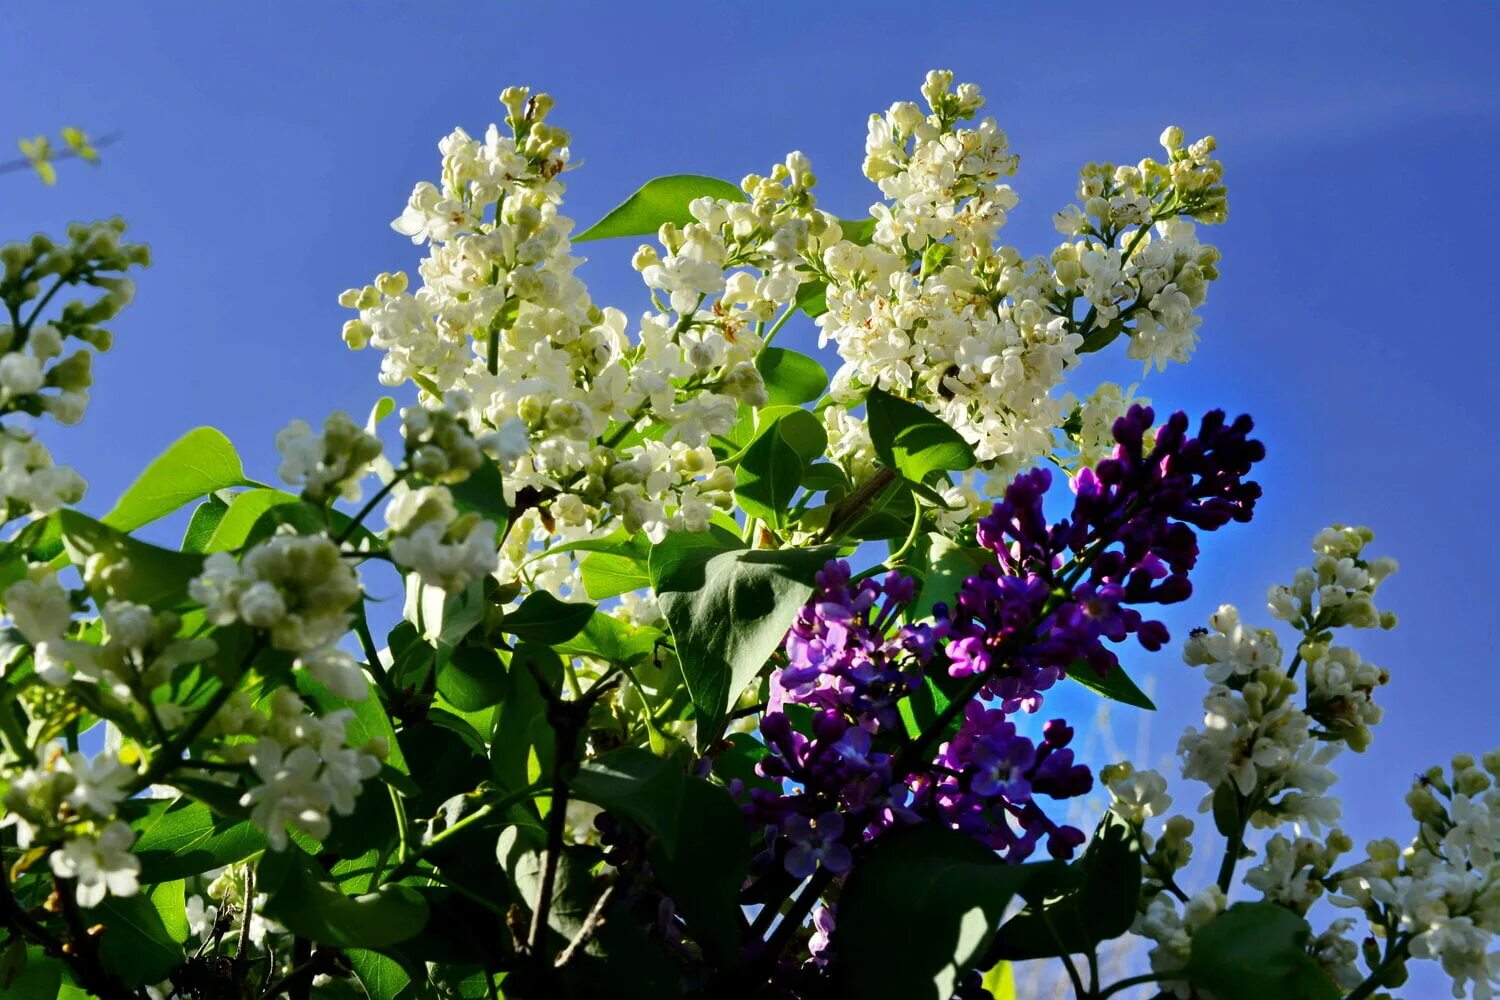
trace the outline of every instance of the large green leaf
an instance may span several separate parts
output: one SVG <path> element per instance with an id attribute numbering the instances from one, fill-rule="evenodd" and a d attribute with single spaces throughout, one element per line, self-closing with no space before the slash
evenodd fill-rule
<path id="1" fill-rule="evenodd" d="M 206 547 L 214 532 L 228 509 L 228 504 L 213 494 L 196 507 L 191 517 L 180 547 L 181 551 L 202 553 L 207 551 Z"/>
<path id="2" fill-rule="evenodd" d="M 874 387 L 867 396 L 866 405 L 868 421 L 873 447 L 881 462 L 911 482 L 921 484 L 933 473 L 964 470 L 972 467 L 975 460 L 971 448 L 958 432 L 920 405 L 893 396 Z"/>
<path id="3" fill-rule="evenodd" d="M 814 280 L 800 284 L 796 294 L 795 305 L 811 318 L 815 318 L 827 312 L 828 308 L 826 300 L 826 284 L 820 280 Z"/>
<path id="4" fill-rule="evenodd" d="M 537 673 L 552 692 L 562 683 L 563 667 L 557 653 L 550 648 L 522 643 L 511 652 L 508 668 L 509 687 L 499 707 L 490 754 L 492 775 L 503 788 L 514 791 L 539 778 L 549 775 L 555 754 L 555 733 L 547 718 L 547 702 L 537 682 Z"/>
<path id="5" fill-rule="evenodd" d="M 683 226 L 695 221 L 687 206 L 701 196 L 743 202 L 746 197 L 735 184 L 704 175 L 680 174 L 660 177 L 649 181 L 601 219 L 572 238 L 574 242 L 617 237 L 654 235 L 665 222 Z"/>
<path id="6" fill-rule="evenodd" d="M 0 995 L 9 1000 L 59 1000 L 65 979 L 70 974 L 62 962 L 49 956 L 38 945 L 27 946 L 23 938 L 14 936 L 7 946 L 4 960 L 0 965 Z"/>
<path id="7" fill-rule="evenodd" d="M 67 554 L 76 566 L 83 567 L 91 555 L 99 554 L 112 561 L 127 560 L 132 569 L 123 579 L 111 579 L 111 591 L 107 596 L 159 607 L 171 607 L 185 600 L 189 581 L 201 572 L 203 560 L 201 555 L 174 551 L 141 542 L 75 510 L 60 510 L 56 515 Z M 105 596 L 101 590 L 95 597 L 102 600 Z"/>
<path id="8" fill-rule="evenodd" d="M 183 881 L 172 881 L 148 888 L 131 897 L 109 897 L 99 906 L 87 911 L 88 924 L 103 923 L 107 929 L 98 942 L 104 966 L 131 987 L 160 982 L 185 959 L 184 948 L 189 932 L 185 911 Z"/>
<path id="9" fill-rule="evenodd" d="M 740 810 L 723 787 L 691 776 L 683 778 L 678 843 L 674 854 L 663 849 L 652 852 L 652 868 L 686 925 L 686 932 L 715 960 L 732 965 L 739 961 L 739 893 L 748 869 L 750 857 L 747 824 Z"/>
<path id="10" fill-rule="evenodd" d="M 1098 943 L 1124 935 L 1137 914 L 1142 872 L 1136 830 L 1111 812 L 1100 822 L 1083 856 L 1072 867 L 1071 877 L 1055 889 L 1030 900 L 1027 908 L 1002 925 L 989 958 L 1015 961 L 1054 957 L 1064 953 L 1083 953 L 1092 950 Z"/>
<path id="11" fill-rule="evenodd" d="M 245 859 L 266 847 L 265 835 L 249 822 L 219 816 L 203 803 L 182 798 L 174 800 L 149 800 L 145 814 L 131 822 L 140 834 L 132 851 L 142 860 L 141 880 L 148 883 L 179 879 L 209 871 Z"/>
<path id="12" fill-rule="evenodd" d="M 1155 710 L 1156 706 L 1151 700 L 1131 679 L 1120 665 L 1115 665 L 1102 677 L 1085 661 L 1080 660 L 1073 663 L 1065 675 L 1087 688 L 1107 698 L 1147 710 Z"/>
<path id="13" fill-rule="evenodd" d="M 409 995 L 412 978 L 397 961 L 378 952 L 365 949 L 349 949 L 346 956 L 355 975 L 370 1000 L 394 1000 Z"/>
<path id="14" fill-rule="evenodd" d="M 877 221 L 872 217 L 867 217 L 855 220 L 839 219 L 843 238 L 857 244 L 866 245 L 872 241 Z"/>
<path id="15" fill-rule="evenodd" d="M 465 712 L 476 712 L 498 703 L 504 698 L 509 686 L 505 667 L 493 649 L 477 646 L 460 646 L 439 662 L 436 680 L 437 690 L 456 708 Z"/>
<path id="16" fill-rule="evenodd" d="M 552 647 L 560 654 L 566 656 L 584 656 L 629 665 L 651 655 L 658 643 L 664 640 L 664 633 L 650 626 L 631 626 L 617 618 L 596 611 L 577 635 Z"/>
<path id="17" fill-rule="evenodd" d="M 766 347 L 756 357 L 755 364 L 764 379 L 770 403 L 774 405 L 797 405 L 818 399 L 828 386 L 828 375 L 822 364 L 805 354 L 777 347 Z"/>
<path id="18" fill-rule="evenodd" d="M 894 830 L 879 838 L 868 855 L 857 863 L 840 897 L 836 934 L 837 950 L 847 963 L 849 994 L 867 1000 L 950 1000 L 965 974 L 980 963 L 1011 898 L 1033 876 L 1033 866 L 1010 865 L 968 835 L 943 827 L 929 825 Z"/>
<path id="19" fill-rule="evenodd" d="M 1307 922 L 1286 908 L 1270 902 L 1238 902 L 1194 933 L 1189 960 L 1184 970 L 1185 978 L 1211 992 L 1219 1000 L 1263 1000 L 1272 996 L 1280 1000 L 1335 1000 L 1341 993 L 1305 947 L 1312 933 Z"/>
<path id="20" fill-rule="evenodd" d="M 571 791 L 578 799 L 598 805 L 613 813 L 629 818 L 657 837 L 669 857 L 677 850 L 679 821 L 682 815 L 685 774 L 678 763 L 632 747 L 623 747 L 582 763 L 571 783 Z"/>
<path id="21" fill-rule="evenodd" d="M 487 457 L 466 479 L 448 488 L 458 510 L 475 513 L 499 525 L 504 525 L 510 516 L 511 508 L 505 498 L 502 474 L 498 466 Z"/>
<path id="22" fill-rule="evenodd" d="M 744 451 L 735 470 L 735 499 L 748 516 L 757 518 L 774 527 L 781 528 L 800 483 L 805 461 L 781 433 L 781 422 L 777 421 L 756 437 Z"/>
<path id="23" fill-rule="evenodd" d="M 651 547 L 644 535 L 622 533 L 597 542 L 577 544 L 572 548 L 590 553 L 579 563 L 579 570 L 587 597 L 597 601 L 651 586 L 647 568 L 647 561 Z"/>
<path id="24" fill-rule="evenodd" d="M 297 496 L 276 489 L 262 488 L 236 494 L 230 501 L 228 507 L 217 523 L 213 532 L 202 548 L 202 552 L 233 551 L 245 544 L 256 524 L 267 511 L 276 506 L 299 503 Z"/>
<path id="25" fill-rule="evenodd" d="M 696 736 L 701 750 L 717 740 L 731 702 L 759 674 L 793 622 L 798 611 L 812 593 L 815 575 L 833 554 L 827 547 L 807 549 L 730 551 L 678 563 L 657 583 L 658 600 L 670 627 L 689 692 L 697 712 Z"/>
<path id="26" fill-rule="evenodd" d="M 932 616 L 935 605 L 944 603 L 950 611 L 956 606 L 956 600 L 965 580 L 980 573 L 984 566 L 994 564 L 994 555 L 988 549 L 962 546 L 939 534 L 930 534 L 928 540 L 926 570 L 919 593 L 908 613 L 912 620 L 921 620 Z"/>
<path id="27" fill-rule="evenodd" d="M 231 443 L 220 431 L 209 427 L 200 427 L 187 433 L 149 464 L 101 519 L 102 523 L 121 531 L 129 531 L 165 516 L 193 501 L 227 488 L 258 485 L 245 478 L 241 462 Z"/>
<path id="28" fill-rule="evenodd" d="M 526 597 L 516 609 L 506 614 L 502 628 L 522 641 L 551 645 L 567 641 L 580 633 L 595 611 L 596 605 L 580 602 L 564 602 L 545 591 L 534 591 Z"/>
<path id="29" fill-rule="evenodd" d="M 260 862 L 258 888 L 268 895 L 263 914 L 280 923 L 294 934 L 318 943 L 344 948 L 380 948 L 403 941 L 420 932 L 428 917 L 426 901 L 410 888 L 394 885 L 359 896 L 346 896 L 318 875 L 312 859 L 293 846 L 285 851 L 267 853 Z"/>

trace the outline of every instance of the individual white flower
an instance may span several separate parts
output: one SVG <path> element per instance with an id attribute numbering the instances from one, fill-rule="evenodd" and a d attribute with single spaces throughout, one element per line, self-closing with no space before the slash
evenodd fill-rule
<path id="1" fill-rule="evenodd" d="M 135 832 L 122 821 L 112 821 L 104 826 L 96 836 L 81 835 L 69 840 L 49 858 L 51 869 L 59 877 L 76 881 L 76 899 L 80 906 L 87 908 L 98 906 L 109 895 L 125 897 L 135 895 L 139 888 L 140 860 L 129 850 L 136 838 Z"/>
<path id="2" fill-rule="evenodd" d="M 1172 799 L 1167 793 L 1167 781 L 1161 774 L 1153 770 L 1136 770 L 1128 761 L 1105 766 L 1100 773 L 1101 782 L 1106 786 L 1112 798 L 1111 809 L 1124 820 L 1139 828 L 1149 817 L 1164 815 L 1171 805 Z"/>
<path id="3" fill-rule="evenodd" d="M 126 798 L 129 784 L 137 776 L 134 770 L 121 764 L 118 758 L 110 754 L 100 754 L 92 759 L 81 752 L 70 752 L 60 759 L 57 766 L 58 772 L 71 775 L 73 786 L 66 796 L 66 800 L 74 809 L 90 813 L 100 818 L 112 817 L 120 803 Z"/>

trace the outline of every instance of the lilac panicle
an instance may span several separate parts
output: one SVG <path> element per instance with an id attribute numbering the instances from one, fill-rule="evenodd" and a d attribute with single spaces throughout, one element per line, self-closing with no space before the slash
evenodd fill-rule
<path id="1" fill-rule="evenodd" d="M 1185 600 L 1198 553 L 1196 532 L 1250 519 L 1261 489 L 1245 477 L 1265 449 L 1251 438 L 1248 416 L 1227 423 L 1220 410 L 1205 415 L 1194 438 L 1182 412 L 1169 418 L 1146 449 L 1154 411 L 1136 405 L 1114 424 L 1115 453 L 1074 478 L 1071 516 L 1049 524 L 1041 507 L 1052 478 L 1044 468 L 1020 474 L 977 528 L 977 539 L 996 561 L 964 581 L 951 607 L 936 605 L 932 623 L 898 624 L 903 607 L 915 597 L 915 583 L 897 573 L 855 581 L 846 562 L 833 560 L 818 574 L 816 595 L 801 611 L 786 640 L 787 665 L 775 673 L 760 730 L 770 752 L 758 766 L 763 776 L 780 780 L 781 792 L 752 789 L 746 813 L 769 827 L 767 860 L 774 859 L 799 878 L 821 866 L 835 875 L 850 866 L 853 847 L 897 823 L 940 822 L 967 833 L 1014 861 L 1024 860 L 1042 843 L 1051 857 L 1067 859 L 1085 839 L 1081 830 L 1052 821 L 1043 803 L 1085 794 L 1093 775 L 1073 758 L 1071 729 L 1062 719 L 1046 723 L 1040 743 L 1020 734 L 1009 716 L 1040 709 L 1045 691 L 1074 668 L 1106 673 L 1119 663 L 1113 646 L 1131 639 L 1153 652 L 1168 642 L 1167 628 L 1134 607 Z M 946 741 L 913 757 L 901 723 L 900 703 L 938 670 L 978 686 Z M 788 712 L 791 705 L 804 706 L 808 721 L 798 730 Z"/>

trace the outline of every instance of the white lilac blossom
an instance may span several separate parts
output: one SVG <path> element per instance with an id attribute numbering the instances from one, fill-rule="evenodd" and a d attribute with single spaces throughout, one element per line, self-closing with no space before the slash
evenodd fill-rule
<path id="1" fill-rule="evenodd" d="M 1190 956 L 1193 934 L 1223 912 L 1227 904 L 1224 892 L 1215 885 L 1207 887 L 1180 905 L 1172 895 L 1165 892 L 1155 895 L 1136 919 L 1131 929 L 1136 934 L 1153 942 L 1149 955 L 1152 972 L 1169 973 L 1182 969 Z M 1177 997 L 1186 998 L 1193 996 L 1193 990 L 1187 982 L 1168 980 L 1161 986 Z"/>
<path id="2" fill-rule="evenodd" d="M 0 430 L 0 519 L 7 521 L 28 513 L 46 514 L 82 499 L 86 488 L 84 480 L 72 468 L 54 465 L 50 453 L 38 439 L 17 429 L 6 427 Z"/>
<path id="3" fill-rule="evenodd" d="M 241 715 L 229 724 L 238 732 L 255 736 L 254 742 L 230 744 L 222 748 L 225 754 L 249 762 L 258 782 L 242 795 L 242 805 L 251 811 L 251 820 L 266 833 L 272 849 L 283 850 L 288 842 L 286 827 L 290 824 L 316 838 L 327 837 L 333 815 L 350 815 L 362 782 L 377 774 L 387 748 L 377 742 L 357 748 L 346 745 L 346 728 L 354 713 L 343 709 L 321 717 L 310 714 L 299 696 L 282 688 L 271 697 L 270 716 Z"/>
<path id="4" fill-rule="evenodd" d="M 1059 229 L 1084 239 L 1062 245 L 1047 259 L 1030 259 L 994 239 L 1017 195 L 1001 180 L 1015 172 L 1017 160 L 993 119 L 984 117 L 974 128 L 958 128 L 985 104 L 976 86 L 953 86 L 952 73 L 932 72 L 922 87 L 928 110 L 903 101 L 869 120 L 865 172 L 887 200 L 873 207 L 874 236 L 865 246 L 848 240 L 832 245 L 809 267 L 829 284 L 821 340 L 835 342 L 844 363 L 832 382 L 834 401 L 853 407 L 871 385 L 913 399 L 942 416 L 970 441 L 980 462 L 1008 477 L 1050 451 L 1072 405 L 1051 395 L 1080 354 L 1128 331 L 1131 355 L 1163 366 L 1167 360 L 1186 361 L 1195 337 L 1207 282 L 1216 277 L 1217 250 L 1197 243 L 1188 215 L 1209 223 L 1223 218 L 1222 167 L 1211 158 L 1213 140 L 1167 149 L 1169 164 L 1146 160 L 1135 166 L 1089 165 L 1078 186 L 1086 207 L 1059 212 Z M 1103 388 L 1087 419 L 1104 427 L 1077 428 L 1080 467 L 1099 457 L 1098 441 L 1113 420 L 1101 411 L 1120 402 L 1118 387 Z M 843 418 L 832 407 L 824 411 L 831 428 Z M 1088 310 L 1081 321 L 1073 313 L 1078 301 Z"/>
<path id="5" fill-rule="evenodd" d="M 303 497 L 314 503 L 322 503 L 333 499 L 358 500 L 360 496 L 360 479 L 371 470 L 371 465 L 382 453 L 381 441 L 358 425 L 345 413 L 337 412 L 328 417 L 319 435 L 305 421 L 295 420 L 276 435 L 276 445 L 283 457 L 279 472 L 282 480 L 301 487 Z"/>
<path id="6" fill-rule="evenodd" d="M 189 594 L 203 605 L 209 622 L 220 627 L 238 622 L 269 632 L 273 647 L 292 652 L 305 652 L 330 645 L 344 634 L 349 622 L 348 609 L 362 594 L 357 576 L 341 556 L 338 545 L 324 536 L 276 535 L 254 546 L 238 561 L 230 553 L 216 552 L 206 557 L 202 574 L 190 581 Z"/>
<path id="7" fill-rule="evenodd" d="M 1404 850 L 1393 840 L 1376 840 L 1366 846 L 1366 859 L 1331 875 L 1333 904 L 1362 911 L 1385 953 L 1404 948 L 1411 957 L 1437 961 L 1453 982 L 1453 996 L 1491 1000 L 1500 985 L 1500 963 L 1495 946 L 1500 923 L 1500 823 L 1494 820 L 1500 809 L 1500 752 L 1486 753 L 1481 763 L 1465 753 L 1454 757 L 1449 774 L 1437 767 L 1422 773 L 1406 799 L 1418 832 Z"/>
<path id="8" fill-rule="evenodd" d="M 93 835 L 85 834 L 66 841 L 59 850 L 50 855 L 50 866 L 57 876 L 76 881 L 76 900 L 81 907 L 92 907 L 99 905 L 107 895 L 130 896 L 137 892 L 141 860 L 129 851 L 137 836 L 126 823 L 113 820 Z"/>
<path id="9" fill-rule="evenodd" d="M 398 492 L 387 507 L 386 520 L 390 530 L 390 554 L 396 564 L 417 574 L 425 584 L 453 593 L 459 593 L 472 582 L 496 571 L 498 564 L 494 523 L 471 515 L 459 515 L 447 487 L 425 486 Z"/>
<path id="10" fill-rule="evenodd" d="M 577 276 L 569 239 L 573 223 L 558 212 L 569 157 L 567 134 L 546 121 L 551 98 L 516 87 L 505 92 L 508 134 L 493 126 L 480 141 L 458 129 L 441 143 L 442 185 L 419 184 L 395 228 L 429 247 L 420 268 L 421 287 L 409 292 L 406 275 L 388 273 L 340 298 L 361 314 L 344 329 L 349 345 L 383 350 L 382 380 L 391 385 L 415 381 L 425 400 L 462 399 L 462 415 L 501 465 L 506 497 L 552 497 L 545 535 L 594 530 L 609 515 L 660 538 L 670 524 L 696 531 L 706 527 L 705 505 L 727 503 L 733 476 L 718 475 L 708 449 L 688 462 L 675 448 L 696 449 L 734 424 L 740 402 L 765 403 L 764 389 L 751 361 L 760 342 L 751 327 L 796 294 L 795 254 L 807 241 L 803 199 L 810 172 L 781 170 L 782 181 L 764 181 L 750 202 L 695 201 L 698 223 L 661 232 L 666 257 L 653 251 L 636 257 L 646 282 L 675 303 L 667 312 L 645 316 L 633 342 L 623 312 L 595 307 Z M 630 439 L 634 425 L 666 424 L 663 440 Z M 426 449 L 417 450 L 412 464 L 431 481 L 450 481 L 428 471 Z M 725 272 L 739 266 L 756 267 L 762 277 L 727 277 Z M 528 544 L 533 530 L 510 533 Z"/>

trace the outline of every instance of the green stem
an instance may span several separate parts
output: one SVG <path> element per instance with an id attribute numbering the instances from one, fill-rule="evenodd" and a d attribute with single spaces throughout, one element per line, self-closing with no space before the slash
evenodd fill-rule
<path id="1" fill-rule="evenodd" d="M 507 811 L 516 804 L 545 790 L 544 786 L 535 783 L 493 802 L 487 802 L 431 838 L 408 852 L 404 858 L 383 881 L 388 884 L 399 881 L 415 873 L 419 865 L 433 852 L 449 842 L 458 835 L 478 825 L 489 816 Z"/>
<path id="2" fill-rule="evenodd" d="M 797 309 L 795 303 L 788 306 L 785 310 L 764 335 L 762 343 L 762 350 L 770 346 L 772 341 L 777 333 Z"/>
<path id="3" fill-rule="evenodd" d="M 1386 973 L 1407 958 L 1407 947 L 1410 939 L 1401 935 L 1393 939 L 1381 964 L 1373 971 L 1369 977 L 1346 996 L 1344 1000 L 1367 1000 L 1381 985 Z"/>
<path id="4" fill-rule="evenodd" d="M 344 529 L 334 540 L 337 544 L 342 545 L 359 527 L 365 519 L 391 492 L 409 473 L 405 468 L 396 471 L 391 480 L 382 486 L 360 510 Z"/>
<path id="5" fill-rule="evenodd" d="M 1174 977 L 1172 973 L 1159 973 L 1153 972 L 1132 977 L 1116 982 L 1098 993 L 1099 1000 L 1104 1000 L 1115 993 L 1134 987 L 1151 983 L 1169 981 Z M 1176 974 L 1180 977 L 1180 973 Z"/>

